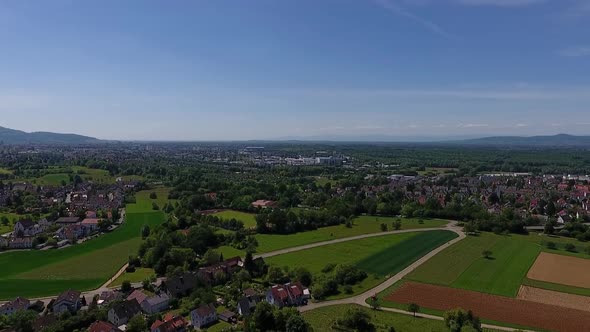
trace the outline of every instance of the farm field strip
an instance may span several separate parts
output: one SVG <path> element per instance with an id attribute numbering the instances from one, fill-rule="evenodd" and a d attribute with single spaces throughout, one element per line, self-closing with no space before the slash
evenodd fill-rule
<path id="1" fill-rule="evenodd" d="M 445 311 L 457 308 L 464 308 L 472 310 L 480 318 L 549 330 L 564 331 L 564 332 L 586 330 L 590 328 L 590 316 L 587 311 L 576 310 L 557 306 L 470 291 L 433 285 L 410 282 L 406 282 L 385 299 L 389 301 L 403 304 L 416 303 L 422 307 L 441 311 Z"/>
<path id="2" fill-rule="evenodd" d="M 545 253 L 541 253 L 526 276 L 530 279 L 583 288 L 590 288 L 590 280 L 588 276 L 590 273 L 590 260 L 574 257 Z"/>
<path id="3" fill-rule="evenodd" d="M 546 304 L 590 312 L 590 297 L 577 295 L 554 291 L 522 285 L 518 293 L 517 299 Z"/>

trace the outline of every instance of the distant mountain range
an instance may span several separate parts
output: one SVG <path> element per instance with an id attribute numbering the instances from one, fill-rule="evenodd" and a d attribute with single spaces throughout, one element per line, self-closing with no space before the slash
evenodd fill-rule
<path id="1" fill-rule="evenodd" d="M 472 136 L 417 136 L 413 137 L 407 136 L 394 136 L 380 135 L 351 137 L 345 136 L 286 137 L 273 140 L 263 140 L 259 142 L 272 142 L 285 141 L 305 143 L 313 142 L 318 143 L 342 143 L 349 142 L 368 143 L 434 145 L 448 145 L 494 147 L 583 147 L 590 148 L 590 136 L 578 136 L 563 134 L 548 136 L 493 136 L 476 138 Z M 96 138 L 81 135 L 44 132 L 34 132 L 28 133 L 23 131 L 0 127 L 0 143 L 7 144 L 67 144 L 71 145 L 107 142 Z"/>
<path id="2" fill-rule="evenodd" d="M 4 144 L 73 144 L 71 145 L 80 144 L 97 143 L 101 140 L 91 137 L 74 134 L 65 134 L 46 132 L 34 132 L 28 133 L 23 131 L 15 130 L 3 127 L 0 127 L 0 142 Z"/>
<path id="3" fill-rule="evenodd" d="M 528 137 L 516 136 L 502 136 L 488 137 L 473 139 L 452 141 L 446 142 L 449 143 L 463 145 L 486 146 L 505 146 L 538 147 L 590 147 L 590 136 L 578 136 L 563 134 L 557 134 L 559 135 L 543 136 L 532 136 Z"/>

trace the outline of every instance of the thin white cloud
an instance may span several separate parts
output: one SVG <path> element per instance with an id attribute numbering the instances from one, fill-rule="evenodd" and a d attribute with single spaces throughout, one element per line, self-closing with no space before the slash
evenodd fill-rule
<path id="1" fill-rule="evenodd" d="M 476 128 L 489 127 L 489 125 L 488 124 L 472 123 L 468 123 L 466 124 L 460 124 L 456 126 L 459 128 Z"/>
<path id="2" fill-rule="evenodd" d="M 416 15 L 410 12 L 401 6 L 393 0 L 375 0 L 376 4 L 394 14 L 400 16 L 407 18 L 422 25 L 427 29 L 437 34 L 446 38 L 452 39 L 456 39 L 457 37 L 443 29 L 441 26 L 431 21 Z"/>
<path id="3" fill-rule="evenodd" d="M 574 46 L 576 47 L 572 47 L 566 48 L 560 51 L 559 54 L 566 57 L 583 57 L 590 56 L 590 46 Z"/>

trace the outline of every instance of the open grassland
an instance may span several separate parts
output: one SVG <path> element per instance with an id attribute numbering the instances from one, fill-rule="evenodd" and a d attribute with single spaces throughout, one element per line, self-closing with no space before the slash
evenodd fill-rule
<path id="1" fill-rule="evenodd" d="M 366 234 L 377 233 L 382 232 L 381 227 L 381 223 L 388 224 L 388 230 L 393 230 L 391 223 L 398 219 L 402 222 L 402 229 L 438 228 L 448 224 L 449 221 L 436 219 L 423 220 L 422 224 L 418 219 L 410 218 L 377 217 L 373 216 L 362 216 L 356 218 L 351 228 L 341 225 L 325 227 L 315 230 L 286 235 L 268 234 L 257 234 L 256 237 L 259 245 L 256 252 L 263 253 L 314 243 Z"/>
<path id="2" fill-rule="evenodd" d="M 448 330 L 443 322 L 429 319 L 415 318 L 411 316 L 400 314 L 381 311 L 375 311 L 356 305 L 337 305 L 317 309 L 303 313 L 305 320 L 309 322 L 315 331 L 342 331 L 339 329 L 333 329 L 334 325 L 338 319 L 343 319 L 350 309 L 353 308 L 365 311 L 371 316 L 371 323 L 375 325 L 377 331 L 386 331 L 390 327 L 394 327 L 396 331 L 413 332 L 447 332 Z"/>
<path id="3" fill-rule="evenodd" d="M 400 271 L 433 249 L 456 237 L 455 232 L 437 231 L 414 233 L 408 233 L 389 235 L 377 238 L 370 238 L 334 244 L 273 257 L 266 259 L 268 264 L 284 267 L 304 266 L 314 274 L 318 274 L 327 264 L 348 264 L 355 265 L 369 274 L 367 278 L 353 287 L 353 294 L 335 296 L 330 298 L 344 297 L 361 293 L 383 282 L 387 277 Z"/>
<path id="4" fill-rule="evenodd" d="M 215 216 L 224 219 L 235 219 L 243 223 L 245 228 L 255 228 L 256 226 L 255 214 L 247 213 L 238 211 L 227 210 L 213 214 Z"/>
<path id="5" fill-rule="evenodd" d="M 37 185 L 50 186 L 60 186 L 64 182 L 67 184 L 71 183 L 70 178 L 79 175 L 83 180 L 101 184 L 112 184 L 116 182 L 117 176 L 112 176 L 107 170 L 90 168 L 82 166 L 73 166 L 71 167 L 50 167 L 43 170 L 43 174 L 35 178 L 20 178 L 13 181 L 14 182 L 29 182 Z M 131 175 L 129 176 L 121 176 L 123 180 L 127 181 L 132 180 L 144 180 L 144 178 L 140 176 Z M 0 167 L 0 174 L 12 174 L 12 171 L 7 170 L 3 173 Z"/>
<path id="6" fill-rule="evenodd" d="M 131 273 L 125 272 L 120 276 L 108 285 L 108 287 L 117 287 L 121 286 L 124 281 L 128 281 L 132 283 L 140 283 L 145 280 L 149 280 L 153 276 L 155 276 L 155 271 L 150 268 L 137 268 L 136 271 Z"/>
<path id="7" fill-rule="evenodd" d="M 588 255 L 580 252 L 570 252 L 563 250 L 548 250 L 544 244 L 550 240 L 560 246 L 570 243 L 580 246 L 580 242 L 574 239 L 557 237 L 549 237 L 537 234 L 525 235 L 498 235 L 490 233 L 482 233 L 477 236 L 470 236 L 440 253 L 409 275 L 406 279 L 427 283 L 447 286 L 506 296 L 515 297 L 521 284 L 525 284 L 541 288 L 553 290 L 563 289 L 570 293 L 582 295 L 586 295 L 590 293 L 582 288 L 547 283 L 527 279 L 526 275 L 540 252 L 546 252 L 584 258 L 588 258 Z M 482 255 L 482 250 L 492 250 L 492 259 L 485 259 Z"/>
<path id="8" fill-rule="evenodd" d="M 412 273 L 407 278 L 413 280 L 432 284 L 436 284 L 513 297 L 517 294 L 524 277 L 540 251 L 540 246 L 528 241 L 522 241 L 520 236 L 508 236 L 483 233 L 478 236 L 470 236 L 435 256 Z M 482 256 L 483 250 L 492 250 L 492 259 L 487 259 Z"/>
<path id="9" fill-rule="evenodd" d="M 112 232 L 86 242 L 66 248 L 41 251 L 22 251 L 0 254 L 0 298 L 5 299 L 20 296 L 34 297 L 54 295 L 69 288 L 75 288 L 81 290 L 88 290 L 98 287 L 120 269 L 128 259 L 128 255 L 136 253 L 141 242 L 140 229 L 145 224 L 153 226 L 164 222 L 164 213 L 151 211 L 142 213 L 128 213 L 126 222 Z"/>
<path id="10" fill-rule="evenodd" d="M 135 198 L 136 202 L 127 206 L 127 213 L 136 213 L 149 212 L 154 211 L 152 204 L 156 203 L 161 210 L 167 202 L 174 202 L 174 200 L 169 200 L 168 196 L 170 192 L 170 188 L 162 187 L 158 187 L 153 189 L 148 190 L 140 191 L 135 194 Z M 157 198 L 152 200 L 149 195 L 153 192 L 156 192 Z"/>

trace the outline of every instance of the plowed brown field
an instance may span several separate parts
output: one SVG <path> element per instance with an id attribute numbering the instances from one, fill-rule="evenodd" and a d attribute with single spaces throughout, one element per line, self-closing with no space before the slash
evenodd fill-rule
<path id="1" fill-rule="evenodd" d="M 590 330 L 590 316 L 588 312 L 551 305 L 463 290 L 411 282 L 407 282 L 389 296 L 385 300 L 404 304 L 415 303 L 422 307 L 443 311 L 459 308 L 471 310 L 480 318 L 554 331 L 575 332 Z"/>
<path id="2" fill-rule="evenodd" d="M 523 300 L 541 303 L 586 311 L 590 311 L 590 297 L 571 294 L 536 288 L 522 285 L 520 289 L 517 298 Z"/>
<path id="3" fill-rule="evenodd" d="M 572 286 L 584 288 L 590 288 L 590 278 L 587 276 L 590 275 L 590 260 L 568 256 L 545 253 L 541 253 L 536 260 L 526 276 L 531 279 Z"/>

